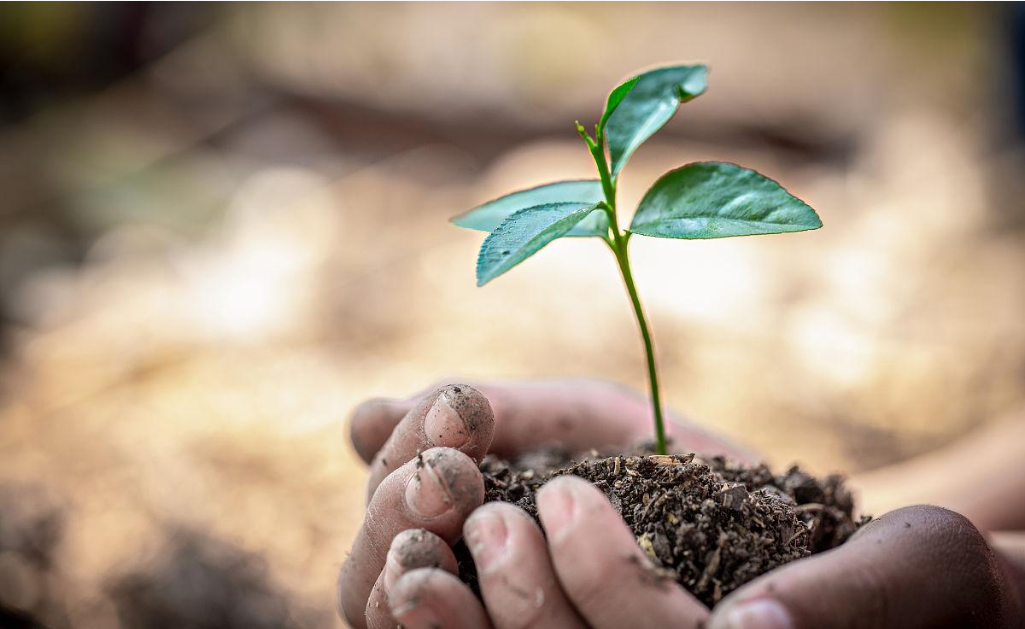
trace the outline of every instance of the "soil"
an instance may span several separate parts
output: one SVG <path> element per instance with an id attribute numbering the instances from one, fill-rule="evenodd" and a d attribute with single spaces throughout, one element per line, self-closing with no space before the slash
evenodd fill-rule
<path id="1" fill-rule="evenodd" d="M 765 465 L 747 466 L 722 457 L 704 459 L 693 455 L 654 455 L 649 447 L 627 454 L 591 453 L 575 454 L 551 448 L 525 454 L 512 462 L 489 455 L 480 465 L 485 479 L 486 501 L 510 501 L 537 519 L 535 493 L 549 479 L 569 473 L 588 480 L 602 490 L 630 528 L 653 564 L 653 573 L 660 579 L 674 579 L 710 607 L 741 585 L 782 564 L 839 546 L 869 519 L 853 520 L 853 500 L 840 475 L 831 475 L 819 481 L 795 466 L 777 476 Z M 468 550 L 457 548 L 462 578 L 477 590 L 476 577 Z"/>

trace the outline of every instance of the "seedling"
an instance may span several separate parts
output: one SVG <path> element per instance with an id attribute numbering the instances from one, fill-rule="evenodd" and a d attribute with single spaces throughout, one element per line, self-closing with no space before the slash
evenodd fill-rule
<path id="1" fill-rule="evenodd" d="M 680 105 L 701 95 L 706 91 L 708 68 L 701 64 L 657 68 L 632 77 L 611 91 L 593 136 L 577 121 L 576 127 L 594 160 L 599 179 L 560 181 L 509 194 L 477 207 L 453 219 L 457 226 L 489 232 L 480 249 L 476 270 L 479 287 L 522 262 L 558 237 L 597 237 L 606 242 L 615 257 L 635 314 L 646 353 L 657 453 L 666 454 L 666 442 L 657 368 L 651 332 L 635 285 L 627 249 L 632 235 L 666 238 L 699 239 L 806 231 L 821 228 L 821 221 L 813 209 L 772 180 L 752 170 L 723 162 L 696 162 L 671 170 L 659 178 L 644 195 L 627 230 L 619 228 L 616 199 L 617 178 L 636 149 L 669 121 Z"/>

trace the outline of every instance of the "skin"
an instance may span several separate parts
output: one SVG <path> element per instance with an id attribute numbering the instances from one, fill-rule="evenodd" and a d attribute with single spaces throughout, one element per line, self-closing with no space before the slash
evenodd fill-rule
<path id="1" fill-rule="evenodd" d="M 474 512 L 464 526 L 464 535 L 473 556 L 484 601 L 496 627 L 543 626 L 579 628 L 588 626 L 572 605 L 561 587 L 541 529 L 524 511 L 510 504 L 490 503 Z"/>
<path id="2" fill-rule="evenodd" d="M 393 599 L 395 582 L 410 572 L 420 569 L 439 570 L 454 575 L 458 574 L 457 562 L 450 547 L 443 539 L 424 529 L 408 529 L 395 536 L 390 545 L 384 568 L 375 583 L 366 606 L 365 618 L 369 629 L 394 629 L 396 624 L 388 605 L 388 592 L 392 592 Z"/>
<path id="3" fill-rule="evenodd" d="M 339 607 L 342 615 L 355 627 L 366 627 L 365 611 L 368 598 L 384 567 L 388 548 L 397 534 L 407 529 L 419 528 L 431 532 L 450 544 L 459 539 L 464 519 L 484 501 L 483 480 L 477 467 L 491 442 L 494 431 L 494 417 L 486 398 L 469 386 L 440 387 L 414 404 L 392 425 L 393 429 L 380 443 L 369 459 L 371 472 L 368 484 L 368 505 L 365 519 L 339 576 Z M 354 419 L 353 435 L 363 423 Z"/>
<path id="4" fill-rule="evenodd" d="M 354 448 L 371 466 L 368 515 L 339 579 L 341 613 L 353 627 L 509 627 L 706 627 L 710 629 L 801 629 L 813 627 L 991 627 L 996 629 L 1021 627 L 1025 566 L 1025 538 L 1015 537 L 990 543 L 968 518 L 940 507 L 905 507 L 883 515 L 838 549 L 790 564 L 754 580 L 727 597 L 712 612 L 676 584 L 658 579 L 626 526 L 601 492 L 583 480 L 568 476 L 548 483 L 538 495 L 538 509 L 545 535 L 530 517 L 511 504 L 483 505 L 482 481 L 475 464 L 488 449 L 506 456 L 554 441 L 575 448 L 626 445 L 649 437 L 648 405 L 638 395 L 602 382 L 576 381 L 526 384 L 441 387 L 405 400 L 371 400 L 357 409 L 351 421 Z M 755 458 L 741 448 L 718 440 L 672 416 L 670 429 L 679 450 L 726 454 L 749 461 Z M 454 574 L 454 560 L 447 546 L 463 535 L 478 567 L 483 605 Z M 445 444 L 424 454 L 441 483 L 417 481 L 417 451 Z M 410 507 L 410 503 L 428 505 L 429 517 Z M 461 419 L 467 435 L 461 435 L 455 416 Z"/>
<path id="5" fill-rule="evenodd" d="M 861 529 L 850 541 L 835 550 L 794 562 L 754 580 L 731 594 L 717 606 L 707 629 L 757 628 L 800 629 L 825 626 L 922 629 L 940 627 L 1008 629 L 1021 626 L 1022 604 L 1012 585 L 1011 568 L 992 551 L 983 535 L 963 515 L 935 506 L 912 506 L 889 512 Z"/>

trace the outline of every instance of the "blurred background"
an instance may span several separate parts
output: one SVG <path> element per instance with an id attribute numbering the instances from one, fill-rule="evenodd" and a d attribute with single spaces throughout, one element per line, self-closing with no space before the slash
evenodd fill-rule
<path id="1" fill-rule="evenodd" d="M 636 154 L 621 181 L 621 206 L 631 208 L 658 174 L 690 160 L 738 161 L 779 180 L 818 210 L 826 226 L 817 233 L 699 242 L 636 239 L 634 268 L 653 323 L 668 405 L 761 451 L 776 466 L 798 461 L 817 472 L 869 470 L 946 444 L 1025 401 L 1025 174 L 1022 10 L 1019 5 L 455 4 L 3 4 L 0 8 L 0 625 L 7 627 L 334 627 L 333 582 L 362 513 L 364 472 L 347 442 L 345 418 L 356 402 L 373 395 L 406 395 L 444 377 L 507 378 L 590 376 L 646 387 L 642 347 L 612 258 L 598 240 L 564 239 L 484 289 L 474 287 L 474 261 L 482 235 L 450 226 L 448 217 L 502 193 L 547 181 L 590 176 L 593 167 L 571 123 L 596 120 L 609 88 L 638 68 L 680 59 L 711 64 L 710 88 Z"/>

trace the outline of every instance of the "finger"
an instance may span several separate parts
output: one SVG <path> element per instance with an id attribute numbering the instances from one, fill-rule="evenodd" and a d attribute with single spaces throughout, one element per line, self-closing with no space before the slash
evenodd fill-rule
<path id="1" fill-rule="evenodd" d="M 350 435 L 355 450 L 365 463 L 370 464 L 378 452 L 407 413 L 425 398 L 435 394 L 445 387 L 465 381 L 458 379 L 444 379 L 405 398 L 378 397 L 363 402 L 355 408 L 350 419 Z M 473 388 L 480 388 L 473 384 Z"/>
<path id="2" fill-rule="evenodd" d="M 482 506 L 471 515 L 464 526 L 464 537 L 475 562 L 480 589 L 489 614 L 496 629 L 522 629 L 538 627 L 585 627 L 584 623 L 562 591 L 549 558 L 546 542 L 536 522 L 522 510 L 510 504 L 493 502 Z"/>
<path id="3" fill-rule="evenodd" d="M 423 529 L 409 529 L 396 535 L 387 554 L 385 565 L 370 595 L 366 608 L 365 617 L 369 629 L 394 629 L 397 625 L 388 606 L 388 593 L 396 581 L 409 571 L 420 568 L 439 568 L 453 574 L 458 574 L 458 567 L 454 554 L 446 542 L 439 537 Z"/>
<path id="4" fill-rule="evenodd" d="M 638 393 L 615 384 L 596 380 L 563 380 L 513 383 L 470 383 L 488 398 L 494 413 L 496 428 L 491 450 L 505 456 L 514 455 L 544 444 L 560 444 L 571 450 L 630 445 L 640 440 L 650 439 L 652 434 L 652 415 L 650 402 Z M 352 437 L 357 450 L 368 463 L 384 443 L 391 431 L 414 405 L 413 401 L 393 399 L 377 399 L 366 403 L 357 409 L 352 420 Z M 723 454 L 742 461 L 755 462 L 759 458 L 744 448 L 711 434 L 670 411 L 666 427 L 676 449 L 707 454 Z"/>
<path id="5" fill-rule="evenodd" d="M 539 514 L 547 535 L 552 562 L 564 591 L 580 613 L 591 626 L 599 628 L 632 627 L 700 627 L 710 613 L 705 606 L 675 583 L 658 576 L 625 523 L 600 491 L 582 479 L 566 475 L 549 482 L 538 492 L 537 501 Z"/>
<path id="6" fill-rule="evenodd" d="M 826 626 L 881 629 L 897 628 L 908 629 L 939 627 L 1001 627 L 1001 614 L 1006 614 L 995 577 L 999 566 L 981 534 L 962 515 L 937 507 L 916 506 L 893 511 L 866 525 L 847 543 L 831 551 L 792 563 L 750 582 L 723 600 L 714 610 L 708 629 L 808 629 Z"/>
<path id="7" fill-rule="evenodd" d="M 369 464 L 390 436 L 395 427 L 419 400 L 402 400 L 390 398 L 375 398 L 363 402 L 355 408 L 349 420 L 350 436 L 354 449 L 364 462 Z"/>
<path id="8" fill-rule="evenodd" d="M 483 479 L 474 461 L 459 451 L 446 448 L 436 448 L 427 451 L 387 477 L 375 494 L 366 512 L 365 520 L 353 543 L 351 552 L 342 567 L 339 579 L 339 602 L 343 616 L 356 628 L 365 626 L 364 613 L 369 594 L 385 563 L 387 550 L 393 538 L 402 531 L 411 528 L 423 528 L 437 535 L 450 545 L 459 539 L 465 518 L 484 501 Z"/>
<path id="9" fill-rule="evenodd" d="M 371 463 L 368 484 L 368 500 L 386 476 L 421 452 L 433 447 L 445 447 L 458 449 L 479 463 L 488 450 L 494 431 L 494 418 L 488 400 L 478 391 L 466 385 L 447 385 L 425 397 L 408 412 L 394 429 Z"/>
<path id="10" fill-rule="evenodd" d="M 491 626 L 482 604 L 464 583 L 451 574 L 440 569 L 420 568 L 409 572 L 397 580 L 390 592 L 389 603 L 394 618 L 406 629 L 434 629 L 441 627 L 448 629 L 486 629 Z"/>

